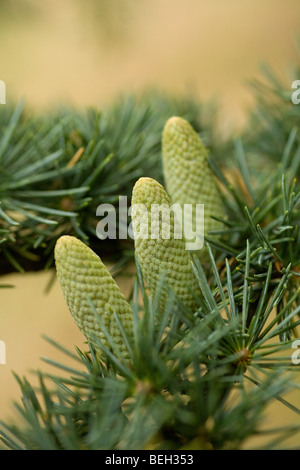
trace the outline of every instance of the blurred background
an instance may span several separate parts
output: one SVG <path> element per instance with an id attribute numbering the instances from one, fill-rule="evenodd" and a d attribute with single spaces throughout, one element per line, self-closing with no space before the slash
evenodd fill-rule
<path id="1" fill-rule="evenodd" d="M 0 79 L 6 82 L 6 103 L 25 97 L 27 108 L 43 113 L 58 105 L 67 104 L 77 107 L 95 106 L 99 108 L 122 94 L 153 88 L 179 95 L 191 94 L 198 100 L 215 100 L 218 104 L 225 126 L 240 127 L 252 102 L 252 95 L 248 85 L 248 80 L 260 76 L 260 63 L 268 63 L 280 77 L 288 78 L 290 68 L 299 58 L 296 44 L 300 31 L 300 0 L 213 0 L 150 0 L 65 0 L 61 2 L 53 0 L 0 0 Z M 0 339 L 6 342 L 6 365 L 0 365 L 0 419 L 13 416 L 12 400 L 19 400 L 19 389 L 12 372 L 27 376 L 31 369 L 41 368 L 46 371 L 48 367 L 39 358 L 45 356 L 59 360 L 57 352 L 40 336 L 44 333 L 73 350 L 74 344 L 82 347 L 83 340 L 67 310 L 59 287 L 56 282 L 48 294 L 44 291 L 52 275 L 43 272 L 2 276 L 1 282 L 15 285 L 13 289 L 1 289 L 0 314 Z M 282 424 L 283 414 L 277 411 L 270 414 L 272 419 Z M 284 408 L 284 418 L 289 419 Z M 121 287 L 126 291 L 128 284 Z"/>
<path id="2" fill-rule="evenodd" d="M 300 6 L 298 0 L 242 0 L 216 0 L 212 2 L 208 0 L 150 0 L 65 0 L 61 2 L 53 0 L 0 0 L 1 79 L 6 82 L 8 99 L 24 96 L 30 106 L 44 109 L 56 103 L 67 102 L 77 105 L 101 105 L 121 93 L 140 90 L 154 86 L 169 92 L 184 93 L 189 92 L 202 99 L 212 96 L 225 106 L 227 116 L 236 113 L 241 117 L 251 98 L 245 81 L 257 75 L 260 63 L 267 61 L 282 77 L 296 56 L 295 40 L 299 32 Z"/>

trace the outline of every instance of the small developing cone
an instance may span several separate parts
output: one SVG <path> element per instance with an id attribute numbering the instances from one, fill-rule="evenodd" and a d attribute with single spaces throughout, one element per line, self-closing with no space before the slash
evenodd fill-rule
<path id="1" fill-rule="evenodd" d="M 193 294 L 200 295 L 200 288 L 193 271 L 190 255 L 185 246 L 185 239 L 176 237 L 180 235 L 177 231 L 174 214 L 170 209 L 170 199 L 163 187 L 156 181 L 150 178 L 140 178 L 134 186 L 132 196 L 132 221 L 135 244 L 135 252 L 143 274 L 144 279 L 152 297 L 156 294 L 159 282 L 163 275 L 165 281 L 183 303 L 192 311 L 196 311 L 198 304 Z M 166 300 L 166 291 L 161 296 L 161 308 L 164 308 Z"/>
<path id="2" fill-rule="evenodd" d="M 182 205 L 189 204 L 195 206 L 198 204 L 204 204 L 204 236 L 208 235 L 210 231 L 218 230 L 222 228 L 222 223 L 213 219 L 212 216 L 221 218 L 224 217 L 224 211 L 219 191 L 213 174 L 207 163 L 207 151 L 202 142 L 199 136 L 190 124 L 182 118 L 174 116 L 167 121 L 164 127 L 162 135 L 162 156 L 163 168 L 166 190 L 170 197 L 172 203 L 178 203 Z M 190 229 L 193 231 L 195 227 L 195 208 L 189 221 L 184 222 L 194 225 Z M 197 251 L 200 258 L 208 256 L 205 247 Z"/>
<path id="3" fill-rule="evenodd" d="M 89 297 L 106 328 L 114 340 L 124 357 L 128 357 L 128 352 L 121 332 L 113 314 L 117 314 L 128 337 L 132 337 L 133 331 L 133 313 L 129 304 L 98 255 L 77 238 L 65 235 L 59 238 L 55 247 L 55 258 L 57 274 L 67 305 L 78 327 L 92 345 L 94 343 L 93 337 L 99 339 L 104 346 L 111 350 L 110 345 L 87 298 Z"/>

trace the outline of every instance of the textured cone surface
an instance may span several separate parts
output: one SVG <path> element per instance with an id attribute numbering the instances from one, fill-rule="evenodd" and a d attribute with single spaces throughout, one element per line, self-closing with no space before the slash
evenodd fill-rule
<path id="1" fill-rule="evenodd" d="M 156 181 L 150 178 L 140 178 L 136 183 L 133 189 L 132 198 L 132 220 L 135 244 L 135 250 L 137 258 L 141 267 L 144 279 L 152 297 L 155 297 L 159 282 L 163 275 L 165 281 L 187 307 L 193 311 L 197 310 L 198 304 L 193 295 L 193 293 L 200 296 L 200 289 L 194 274 L 191 262 L 190 253 L 186 251 L 184 239 L 177 239 L 176 224 L 174 224 L 174 215 L 170 210 L 170 199 L 163 187 Z M 163 208 L 161 215 L 165 211 L 166 218 L 161 217 L 159 224 L 151 223 L 151 210 L 155 206 Z M 165 291 L 161 296 L 161 307 L 164 308 L 166 297 Z M 169 231 L 169 239 L 164 238 Z M 153 228 L 155 232 L 153 235 Z"/>
<path id="2" fill-rule="evenodd" d="M 100 340 L 106 347 L 110 349 L 110 345 L 88 301 L 87 296 L 90 298 L 97 312 L 101 318 L 106 328 L 123 354 L 127 357 L 127 352 L 122 335 L 113 314 L 117 314 L 128 336 L 132 336 L 132 321 L 133 317 L 132 310 L 116 283 L 99 257 L 88 247 L 82 242 L 76 238 L 71 236 L 63 236 L 58 239 L 55 249 L 55 260 L 57 273 L 67 305 L 77 325 L 81 331 L 92 344 L 93 342 L 93 336 Z"/>
<path id="3" fill-rule="evenodd" d="M 162 153 L 163 169 L 166 188 L 172 203 L 189 204 L 204 204 L 204 234 L 207 236 L 208 232 L 222 228 L 222 223 L 211 218 L 211 216 L 222 217 L 224 216 L 223 208 L 220 194 L 213 175 L 207 163 L 207 151 L 198 135 L 190 124 L 185 120 L 179 117 L 172 117 L 166 122 L 162 136 Z"/>

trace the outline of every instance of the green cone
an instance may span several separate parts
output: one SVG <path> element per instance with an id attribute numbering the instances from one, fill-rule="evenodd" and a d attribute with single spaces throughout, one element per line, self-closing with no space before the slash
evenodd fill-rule
<path id="1" fill-rule="evenodd" d="M 204 235 L 208 235 L 210 231 L 218 230 L 222 228 L 222 223 L 213 219 L 212 216 L 219 217 L 224 217 L 224 212 L 220 194 L 213 174 L 207 163 L 207 151 L 198 135 L 190 124 L 185 120 L 179 117 L 174 116 L 167 121 L 163 130 L 162 139 L 162 158 L 163 168 L 166 190 L 170 197 L 172 203 L 187 204 L 195 205 L 200 204 L 204 204 Z M 203 248 L 198 251 L 199 258 L 206 257 L 206 250 Z M 195 218 L 195 211 L 193 217 L 193 222 Z M 191 219 L 188 223 L 192 223 Z"/>
<path id="2" fill-rule="evenodd" d="M 140 178 L 134 186 L 132 196 L 132 221 L 135 243 L 135 252 L 148 288 L 153 298 L 156 294 L 159 282 L 164 274 L 165 281 L 187 307 L 193 311 L 197 309 L 198 304 L 193 294 L 200 295 L 200 289 L 193 272 L 190 255 L 186 248 L 184 239 L 176 238 L 178 234 L 176 226 L 174 213 L 170 211 L 170 199 L 163 187 L 156 181 L 150 178 Z M 151 211 L 156 206 L 158 223 L 152 223 L 155 218 L 151 217 Z M 166 293 L 162 293 L 161 304 L 163 309 L 166 301 Z M 159 213 L 159 207 L 163 210 Z"/>
<path id="3" fill-rule="evenodd" d="M 133 316 L 132 309 L 112 277 L 98 255 L 77 238 L 70 236 L 63 236 L 58 239 L 55 248 L 55 259 L 58 278 L 68 307 L 78 327 L 88 340 L 93 344 L 93 336 L 100 340 L 104 346 L 111 350 L 109 342 L 99 323 L 87 298 L 88 295 L 103 323 L 125 358 L 127 351 L 122 334 L 113 314 L 115 312 L 118 316 L 128 337 L 132 337 L 133 331 Z"/>

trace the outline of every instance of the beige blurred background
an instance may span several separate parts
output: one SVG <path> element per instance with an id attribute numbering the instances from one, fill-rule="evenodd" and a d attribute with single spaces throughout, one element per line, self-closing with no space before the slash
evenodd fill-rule
<path id="1" fill-rule="evenodd" d="M 246 110 L 251 104 L 252 95 L 247 85 L 247 80 L 260 76 L 259 67 L 261 62 L 268 62 L 281 77 L 288 77 L 290 66 L 299 59 L 296 44 L 300 31 L 300 4 L 299 0 L 157 0 L 71 0 L 58 1 L 52 0 L 13 0 L 0 2 L 0 79 L 6 82 L 8 102 L 24 96 L 28 107 L 44 112 L 57 104 L 67 103 L 80 107 L 91 105 L 99 107 L 108 103 L 122 93 L 139 92 L 152 86 L 176 94 L 193 93 L 197 99 L 214 99 L 218 101 L 224 120 L 234 127 L 239 127 L 244 120 Z M 68 362 L 40 337 L 44 333 L 73 350 L 74 345 L 83 346 L 83 338 L 75 326 L 66 307 L 57 282 L 47 295 L 45 289 L 52 273 L 30 273 L 3 276 L 0 282 L 14 284 L 14 289 L 0 289 L 0 339 L 6 342 L 6 365 L 0 365 L 0 419 L 14 417 L 12 400 L 19 400 L 19 390 L 11 370 L 33 379 L 29 370 L 39 368 L 56 372 L 41 361 L 41 355 Z M 282 424 L 298 418 L 281 407 L 270 410 L 268 421 Z"/>

